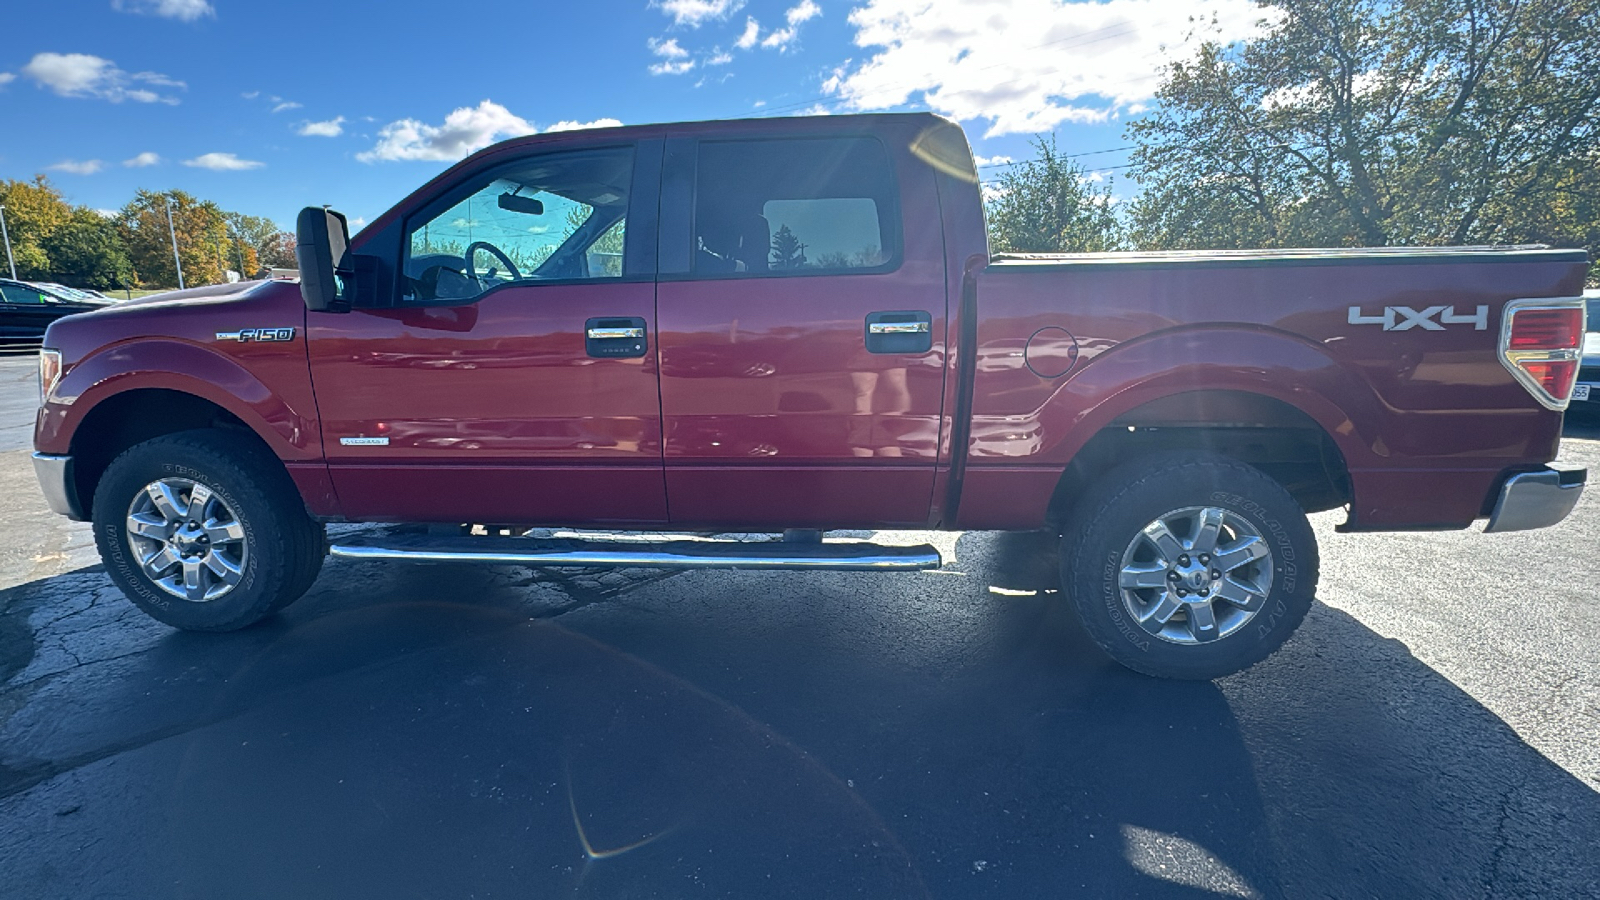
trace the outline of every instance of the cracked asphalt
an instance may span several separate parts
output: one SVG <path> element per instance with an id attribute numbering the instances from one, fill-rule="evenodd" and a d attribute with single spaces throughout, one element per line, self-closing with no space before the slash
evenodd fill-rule
<path id="1" fill-rule="evenodd" d="M 177 633 L 136 613 L 98 568 L 88 531 L 47 512 L 26 458 L 32 360 L 0 359 L 0 724 L 0 896 L 24 898 L 891 897 L 1600 897 L 1600 561 L 1600 501 L 1593 492 L 1561 527 L 1525 534 L 1336 535 L 1337 513 L 1313 517 L 1325 562 L 1319 602 L 1294 640 L 1261 666 L 1213 684 L 1162 683 L 1121 670 L 1093 648 L 1061 606 L 1049 541 L 1036 535 L 936 534 L 948 565 L 922 574 L 557 571 L 331 560 L 307 597 L 261 626 L 225 636 Z M 1573 427 L 1563 457 L 1600 470 L 1600 427 Z M 914 543 L 930 535 L 894 532 L 879 538 Z"/>

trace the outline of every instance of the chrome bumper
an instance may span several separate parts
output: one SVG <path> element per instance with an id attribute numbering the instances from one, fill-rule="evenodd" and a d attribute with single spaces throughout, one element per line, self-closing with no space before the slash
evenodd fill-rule
<path id="1" fill-rule="evenodd" d="M 37 478 L 50 509 L 75 521 L 88 521 L 81 507 L 73 478 L 73 457 L 48 455 L 35 452 L 32 456 Z"/>
<path id="2" fill-rule="evenodd" d="M 1498 532 L 1534 529 L 1553 525 L 1568 516 L 1579 500 L 1586 482 L 1587 469 L 1559 470 L 1547 469 L 1514 475 L 1502 485 L 1485 532 Z"/>

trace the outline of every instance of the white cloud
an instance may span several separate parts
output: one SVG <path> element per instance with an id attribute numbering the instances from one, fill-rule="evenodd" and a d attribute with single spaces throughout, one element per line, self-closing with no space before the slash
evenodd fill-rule
<path id="1" fill-rule="evenodd" d="M 546 133 L 596 128 L 619 127 L 623 124 L 620 120 L 614 118 L 606 117 L 587 122 L 581 122 L 569 120 L 560 121 L 545 129 Z"/>
<path id="2" fill-rule="evenodd" d="M 241 98 L 248 100 L 253 100 L 260 96 L 260 91 L 241 92 Z"/>
<path id="3" fill-rule="evenodd" d="M 285 111 L 302 108 L 302 104 L 297 102 L 289 101 L 283 101 L 276 104 L 271 111 L 274 114 Z"/>
<path id="4" fill-rule="evenodd" d="M 681 47 L 675 38 L 664 40 L 657 38 L 650 38 L 647 43 L 653 54 L 664 59 L 681 59 L 689 56 L 688 51 Z"/>
<path id="5" fill-rule="evenodd" d="M 178 99 L 133 85 L 142 84 L 185 89 L 185 83 L 154 72 L 127 73 L 109 60 L 88 54 L 62 54 L 46 52 L 37 54 L 21 69 L 24 75 L 61 96 L 76 97 L 94 97 L 114 102 L 124 101 L 178 103 Z"/>
<path id="6" fill-rule="evenodd" d="M 786 11 L 786 27 L 772 31 L 761 42 L 761 46 L 765 48 L 777 49 L 781 52 L 787 51 L 798 36 L 798 29 L 801 24 L 821 15 L 821 10 L 813 0 L 803 0 L 799 4 Z"/>
<path id="7" fill-rule="evenodd" d="M 312 136 L 335 137 L 342 133 L 342 126 L 345 120 L 344 116 L 339 116 L 333 119 L 322 121 L 305 121 L 296 132 L 301 136 Z"/>
<path id="8" fill-rule="evenodd" d="M 1179 46 L 1200 20 L 1215 17 L 1215 29 L 1207 35 L 1225 43 L 1255 34 L 1260 20 L 1274 14 L 1249 0 L 1214 0 L 1199 6 L 1187 0 L 1076 0 L 965 0 L 936 4 L 920 0 L 869 0 L 849 14 L 857 46 L 871 49 L 872 56 L 852 68 L 848 66 L 824 83 L 824 90 L 855 110 L 883 109 L 905 104 L 918 95 L 931 109 L 959 120 L 988 119 L 987 136 L 1048 131 L 1063 121 L 1099 122 L 1150 99 L 1159 83 L 1158 69 L 1168 46 Z"/>
<path id="9" fill-rule="evenodd" d="M 217 171 L 233 171 L 253 169 L 265 166 L 263 162 L 241 159 L 231 153 L 211 152 L 199 156 L 193 159 L 183 161 L 183 165 Z"/>
<path id="10" fill-rule="evenodd" d="M 986 157 L 974 154 L 974 162 L 977 167 L 995 167 L 1008 165 L 1013 162 L 1013 157 L 1002 155 L 998 155 L 991 157 Z"/>
<path id="11" fill-rule="evenodd" d="M 93 174 L 101 170 L 104 164 L 101 160 L 94 159 L 85 161 L 65 160 L 46 167 L 47 169 L 79 175 L 88 175 Z"/>
<path id="12" fill-rule="evenodd" d="M 357 154 L 357 159 L 365 163 L 386 160 L 418 160 L 455 161 L 501 139 L 537 133 L 539 129 L 533 123 L 514 114 L 504 107 L 488 99 L 473 107 L 461 107 L 451 112 L 439 127 L 413 119 L 396 120 L 380 129 L 378 143 L 370 150 Z M 622 126 L 622 122 L 614 118 L 606 117 L 586 122 L 567 120 L 557 122 L 543 130 L 550 132 Z"/>
<path id="13" fill-rule="evenodd" d="M 461 107 L 451 112 L 439 127 L 414 119 L 401 119 L 380 128 L 378 144 L 372 149 L 357 155 L 357 159 L 366 162 L 381 160 L 433 160 L 454 161 L 503 138 L 535 133 L 536 129 L 532 123 L 515 115 L 504 107 L 486 99 L 475 107 Z"/>
<path id="14" fill-rule="evenodd" d="M 367 220 L 363 217 L 358 216 L 353 218 L 348 219 L 348 224 L 351 228 L 356 229 L 363 227 L 367 224 Z"/>
<path id="15" fill-rule="evenodd" d="M 732 62 L 733 58 L 731 54 L 723 51 L 715 51 L 713 55 L 705 60 L 705 66 L 720 66 Z"/>
<path id="16" fill-rule="evenodd" d="M 682 74 L 695 68 L 696 62 L 689 58 L 689 52 L 680 46 L 676 39 L 661 40 L 657 38 L 650 38 L 647 43 L 652 53 L 662 60 L 648 67 L 652 75 L 673 75 Z"/>
<path id="17" fill-rule="evenodd" d="M 14 73 L 6 72 L 0 72 L 0 86 L 3 86 L 15 80 L 16 76 Z"/>
<path id="18" fill-rule="evenodd" d="M 735 47 L 748 50 L 755 46 L 759 37 L 760 27 L 758 21 L 753 17 L 747 17 L 746 27 L 734 44 Z"/>
<path id="19" fill-rule="evenodd" d="M 159 164 L 162 158 L 154 152 L 147 151 L 140 153 L 134 157 L 123 161 L 122 165 L 126 167 L 142 168 Z"/>
<path id="20" fill-rule="evenodd" d="M 154 15 L 189 22 L 204 17 L 215 17 L 215 9 L 208 0 L 112 0 L 112 9 L 124 12 Z"/>
<path id="21" fill-rule="evenodd" d="M 93 211 L 104 219 L 113 219 L 121 215 L 119 210 L 102 208 L 97 208 Z"/>
<path id="22" fill-rule="evenodd" d="M 723 20 L 744 6 L 744 0 L 654 0 L 652 5 L 673 19 L 673 25 L 696 28 L 710 20 Z"/>

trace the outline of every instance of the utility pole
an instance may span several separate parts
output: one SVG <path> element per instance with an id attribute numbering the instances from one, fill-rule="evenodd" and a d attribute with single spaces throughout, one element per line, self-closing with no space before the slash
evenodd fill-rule
<path id="1" fill-rule="evenodd" d="M 17 277 L 8 233 L 6 226 L 4 214 L 4 205 L 0 203 L 0 236 L 4 236 L 4 241 L 11 277 L 14 281 Z"/>
<path id="2" fill-rule="evenodd" d="M 173 248 L 178 280 L 179 289 L 183 290 L 185 286 L 181 266 L 181 259 L 178 252 L 178 247 L 175 236 L 175 230 L 173 224 L 171 203 L 170 198 L 166 198 L 165 203 L 167 216 L 169 227 L 169 235 L 171 238 Z"/>

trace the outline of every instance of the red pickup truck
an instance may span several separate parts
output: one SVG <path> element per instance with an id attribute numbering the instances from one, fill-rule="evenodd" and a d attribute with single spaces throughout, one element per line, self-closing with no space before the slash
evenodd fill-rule
<path id="1" fill-rule="evenodd" d="M 1576 504 L 1587 473 L 1552 469 L 1584 331 L 1585 252 L 1531 247 L 1014 255 L 990 253 L 974 160 L 958 126 L 916 114 L 729 121 L 569 132 L 507 140 L 456 164 L 349 239 L 342 216 L 312 207 L 299 216 L 301 280 L 219 286 L 155 296 L 55 322 L 45 338 L 34 460 L 52 509 L 93 525 L 108 574 L 149 615 L 182 629 L 223 630 L 246 626 L 297 599 L 328 556 L 581 566 L 915 569 L 940 565 L 936 550 L 824 538 L 825 529 L 1059 530 L 1064 591 L 1095 640 L 1116 660 L 1145 673 L 1204 679 L 1239 670 L 1268 655 L 1298 626 L 1313 600 L 1319 559 L 1306 513 L 1345 507 L 1348 530 L 1527 529 L 1559 522 Z M 663 533 L 663 540 L 536 540 L 519 533 L 537 525 Z M 328 546 L 323 522 L 413 523 Z M 688 533 L 782 532 L 771 541 L 688 540 Z"/>

